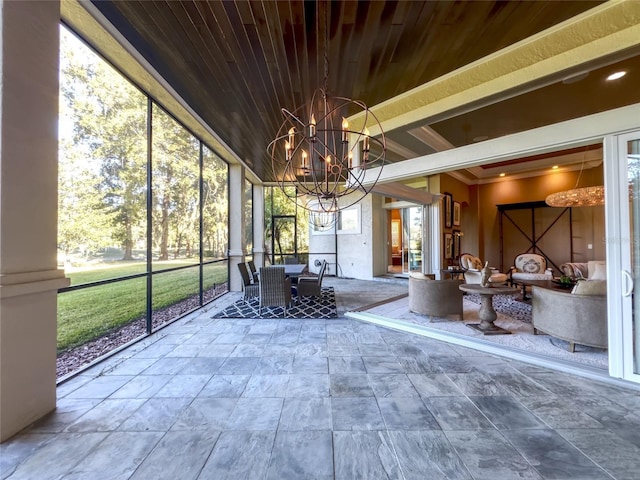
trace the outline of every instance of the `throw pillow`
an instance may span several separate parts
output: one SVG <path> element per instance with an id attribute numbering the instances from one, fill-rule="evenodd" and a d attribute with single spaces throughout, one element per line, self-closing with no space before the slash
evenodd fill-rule
<path id="1" fill-rule="evenodd" d="M 588 295 L 607 295 L 607 285 L 605 280 L 594 280 L 590 279 L 588 280 L 578 281 L 572 290 L 571 294 Z"/>
<path id="2" fill-rule="evenodd" d="M 483 265 L 480 259 L 476 257 L 474 257 L 472 263 L 472 268 L 475 270 L 481 270 L 483 267 Z"/>
<path id="3" fill-rule="evenodd" d="M 607 279 L 606 274 L 606 265 L 602 264 L 597 264 L 596 263 L 595 268 L 593 275 L 588 279 L 591 280 L 605 280 Z"/>

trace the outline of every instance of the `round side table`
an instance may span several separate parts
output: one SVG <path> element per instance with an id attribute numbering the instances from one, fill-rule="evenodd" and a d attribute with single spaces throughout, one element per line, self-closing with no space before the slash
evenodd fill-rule
<path id="1" fill-rule="evenodd" d="M 511 287 L 497 286 L 486 287 L 476 284 L 461 284 L 458 288 L 464 292 L 480 294 L 481 300 L 481 305 L 478 316 L 481 321 L 480 324 L 466 324 L 470 327 L 481 332 L 485 335 L 511 334 L 511 332 L 493 324 L 497 317 L 496 311 L 493 306 L 493 297 L 496 295 L 516 295 L 519 293 L 517 289 Z"/>

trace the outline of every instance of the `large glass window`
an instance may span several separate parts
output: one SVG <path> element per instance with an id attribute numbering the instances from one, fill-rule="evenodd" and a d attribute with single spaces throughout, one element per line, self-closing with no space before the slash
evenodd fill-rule
<path id="1" fill-rule="evenodd" d="M 147 333 L 227 291 L 228 273 L 226 254 L 228 247 L 228 169 L 226 164 L 187 129 L 67 30 L 61 27 L 59 193 L 59 261 L 72 285 L 61 290 L 58 299 L 58 374 L 66 374 L 112 349 Z"/>
<path id="2" fill-rule="evenodd" d="M 163 110 L 154 103 L 152 110 L 152 146 L 151 150 L 152 208 L 153 271 L 199 262 L 199 141 Z"/>

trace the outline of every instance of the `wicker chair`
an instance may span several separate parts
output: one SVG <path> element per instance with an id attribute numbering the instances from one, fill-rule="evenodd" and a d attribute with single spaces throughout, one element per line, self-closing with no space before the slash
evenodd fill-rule
<path id="1" fill-rule="evenodd" d="M 291 293 L 291 279 L 286 277 L 284 267 L 278 266 L 260 267 L 260 280 L 259 284 L 260 298 L 259 312 L 262 313 L 262 308 L 266 306 L 280 306 L 284 307 L 284 313 L 286 316 L 286 308 L 290 305 L 292 300 Z"/>
<path id="2" fill-rule="evenodd" d="M 321 289 L 323 277 L 325 273 L 327 265 L 327 262 L 323 260 L 319 273 L 317 277 L 299 277 L 297 285 L 297 292 L 299 297 L 306 296 L 321 296 Z"/>
<path id="3" fill-rule="evenodd" d="M 249 269 L 251 277 L 252 283 L 258 283 L 259 277 L 253 260 L 247 262 L 247 265 Z"/>
<path id="4" fill-rule="evenodd" d="M 238 263 L 238 268 L 242 277 L 243 281 L 243 293 L 244 291 L 243 300 L 246 302 L 250 298 L 258 297 L 260 294 L 259 287 L 259 283 L 251 283 L 249 274 L 245 263 Z"/>

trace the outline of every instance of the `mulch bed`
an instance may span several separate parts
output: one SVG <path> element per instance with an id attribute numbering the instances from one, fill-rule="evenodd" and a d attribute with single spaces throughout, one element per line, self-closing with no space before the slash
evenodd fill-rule
<path id="1" fill-rule="evenodd" d="M 57 378 L 63 377 L 77 370 L 104 355 L 133 340 L 143 338 L 146 334 L 146 318 L 140 318 L 112 331 L 101 337 L 78 347 L 59 353 L 57 359 Z M 153 312 L 152 320 L 153 330 L 173 320 L 187 312 L 199 308 L 199 296 L 196 295 L 173 305 Z M 207 303 L 228 291 L 227 284 L 221 284 L 204 292 L 203 302 Z"/>

